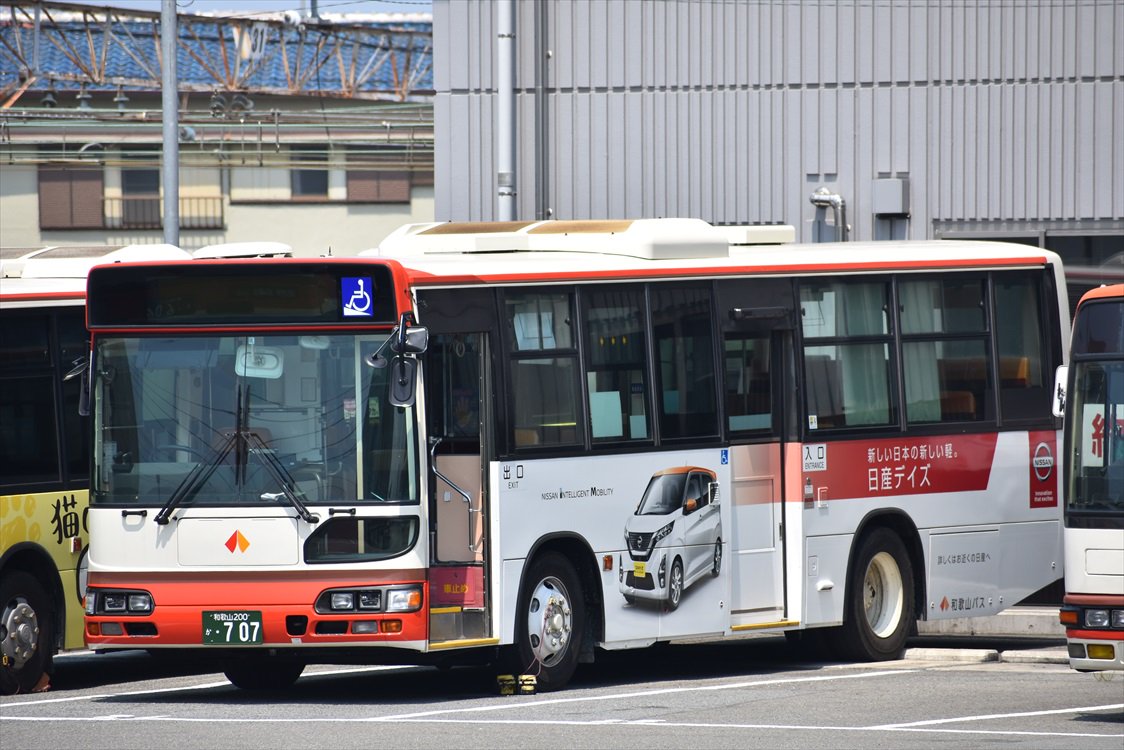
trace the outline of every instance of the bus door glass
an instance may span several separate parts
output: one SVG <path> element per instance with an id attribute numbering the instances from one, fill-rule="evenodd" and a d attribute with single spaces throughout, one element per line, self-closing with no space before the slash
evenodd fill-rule
<path id="1" fill-rule="evenodd" d="M 488 513 L 486 433 L 489 394 L 493 393 L 487 365 L 487 332 L 465 328 L 487 328 L 492 324 L 490 295 L 470 290 L 459 290 L 453 296 L 446 292 L 423 294 L 421 322 L 431 330 L 429 346 L 424 358 L 427 442 L 429 453 L 429 493 L 431 641 L 445 641 L 489 637 L 491 632 L 487 593 Z"/>
<path id="2" fill-rule="evenodd" d="M 783 535 L 784 522 L 783 441 L 787 397 L 781 384 L 792 382 L 791 352 L 792 304 L 791 287 L 788 282 L 771 280 L 742 280 L 719 283 L 719 315 L 723 322 L 723 344 L 726 429 L 730 443 L 731 488 L 728 495 L 732 518 L 732 531 L 728 553 L 732 572 L 731 611 L 734 626 L 782 620 L 785 614 Z"/>

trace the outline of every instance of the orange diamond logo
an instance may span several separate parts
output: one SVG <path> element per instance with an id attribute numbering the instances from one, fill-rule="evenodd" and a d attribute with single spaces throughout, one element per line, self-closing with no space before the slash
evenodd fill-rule
<path id="1" fill-rule="evenodd" d="M 240 551 L 244 553 L 251 543 L 241 534 L 241 532 L 236 530 L 225 543 L 225 545 L 233 555 L 236 548 Z"/>

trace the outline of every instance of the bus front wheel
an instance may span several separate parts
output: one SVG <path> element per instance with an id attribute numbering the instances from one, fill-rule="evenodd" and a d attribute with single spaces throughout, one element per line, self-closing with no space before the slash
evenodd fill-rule
<path id="1" fill-rule="evenodd" d="M 907 550 L 898 535 L 886 528 L 876 528 L 862 538 L 848 579 L 843 625 L 829 632 L 833 651 L 842 657 L 862 661 L 883 661 L 901 658 L 915 616 L 913 570 Z"/>
<path id="2" fill-rule="evenodd" d="M 535 558 L 525 576 L 516 625 L 515 644 L 510 667 L 519 674 L 529 674 L 537 676 L 537 686 L 540 691 L 556 690 L 565 686 L 575 671 L 584 633 L 585 611 L 582 589 L 577 573 L 568 559 L 556 552 L 547 552 Z"/>
<path id="3" fill-rule="evenodd" d="M 0 651 L 6 664 L 0 677 L 0 693 L 7 695 L 34 691 L 48 670 L 52 651 L 52 624 L 54 616 L 48 595 L 38 580 L 27 572 L 17 571 L 5 575 L 0 583 Z"/>
<path id="4" fill-rule="evenodd" d="M 287 688 L 294 684 L 304 670 L 305 664 L 295 660 L 272 657 L 245 657 L 228 662 L 225 666 L 224 674 L 233 685 L 244 690 L 277 690 Z"/>

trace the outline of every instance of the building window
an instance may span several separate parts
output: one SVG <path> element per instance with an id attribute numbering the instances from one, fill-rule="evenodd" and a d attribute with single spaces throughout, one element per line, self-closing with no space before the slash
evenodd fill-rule
<path id="1" fill-rule="evenodd" d="M 327 167 L 327 146 L 303 146 L 291 148 L 292 167 L 291 172 L 291 195 L 294 200 L 308 199 L 323 200 L 328 198 L 329 174 Z"/>
<path id="2" fill-rule="evenodd" d="M 121 167 L 122 216 L 122 228 L 141 229 L 157 229 L 161 227 L 160 169 L 149 165 L 154 161 L 159 161 L 159 155 L 153 151 L 133 160 L 132 164 L 128 161 Z"/>
<path id="3" fill-rule="evenodd" d="M 104 181 L 102 167 L 98 165 L 76 167 L 71 165 L 42 164 L 38 170 L 39 204 L 39 224 L 41 229 L 101 229 L 104 225 L 103 211 Z"/>
<path id="4" fill-rule="evenodd" d="M 347 170 L 347 201 L 357 203 L 409 203 L 410 199 L 411 176 L 409 172 L 398 170 L 364 170 Z"/>

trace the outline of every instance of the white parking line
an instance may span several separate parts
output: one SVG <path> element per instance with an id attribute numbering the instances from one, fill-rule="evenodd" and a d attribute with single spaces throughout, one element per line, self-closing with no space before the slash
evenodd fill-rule
<path id="1" fill-rule="evenodd" d="M 1022 712 L 967 716 L 927 720 L 913 722 L 872 726 L 871 729 L 900 729 L 935 725 L 940 724 L 999 719 L 1073 713 L 1085 711 L 1106 711 L 1124 708 L 1124 703 L 1106 705 Z"/>
<path id="2" fill-rule="evenodd" d="M 335 724 L 376 723 L 392 723 L 429 724 L 594 727 L 615 726 L 657 729 L 757 730 L 861 732 L 916 733 L 988 736 L 1011 736 L 1124 739 L 1124 733 L 1062 732 L 1015 730 L 957 729 L 920 727 L 894 727 L 731 723 L 667 722 L 648 720 L 557 720 L 461 718 L 428 718 L 392 719 L 380 717 L 349 718 L 303 717 L 273 718 L 218 718 L 153 716 L 105 715 L 96 717 L 0 717 L 0 722 L 74 722 L 107 721 L 152 722 L 198 724 L 260 724 L 321 722 Z M 1065 713 L 1089 710 L 1084 707 L 1057 711 Z"/>
<path id="3" fill-rule="evenodd" d="M 1111 711 L 1124 708 L 1122 703 L 1048 710 L 954 717 L 903 723 L 865 726 L 676 722 L 657 719 L 595 719 L 585 720 L 523 719 L 479 716 L 486 713 L 536 708 L 572 703 L 592 703 L 661 695 L 710 692 L 760 687 L 881 677 L 920 671 L 911 669 L 748 681 L 624 692 L 607 695 L 578 696 L 528 700 L 516 699 L 487 705 L 367 717 L 334 717 L 314 716 L 274 718 L 176 717 L 165 715 L 142 716 L 121 714 L 78 717 L 18 717 L 5 710 L 0 722 L 55 722 L 122 721 L 132 722 L 254 724 L 321 722 L 337 724 L 374 723 L 460 724 L 592 727 L 602 726 L 645 727 L 659 731 L 668 729 L 817 731 L 915 733 L 985 736 L 1012 736 L 1124 739 L 1124 733 L 1064 732 L 936 727 L 941 724 L 1036 716 Z M 149 695 L 228 686 L 226 680 L 198 685 L 5 703 L 5 709 L 59 702 Z M 325 675 L 402 667 L 376 667 L 312 672 L 308 676 Z"/>
<path id="4" fill-rule="evenodd" d="M 109 693 L 87 694 L 60 697 L 40 698 L 21 701 L 4 702 L 4 707 L 17 707 L 113 698 L 149 695 L 173 692 L 211 689 L 219 687 L 228 687 L 232 684 L 227 680 L 185 686 Z M 305 672 L 301 677 L 316 676 L 326 676 L 380 671 L 413 669 L 413 666 L 391 665 L 327 669 Z"/>
<path id="5" fill-rule="evenodd" d="M 696 692 L 707 692 L 755 687 L 844 680 L 905 674 L 919 670 L 888 670 L 883 671 L 838 675 L 762 680 L 723 684 L 659 689 L 603 695 L 534 700 L 529 701 L 519 700 L 491 705 L 448 709 L 393 715 L 381 718 L 385 721 L 406 720 L 417 718 L 424 718 L 449 714 L 457 714 L 487 712 L 573 703 L 608 701 L 641 697 Z"/>

